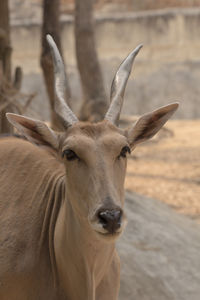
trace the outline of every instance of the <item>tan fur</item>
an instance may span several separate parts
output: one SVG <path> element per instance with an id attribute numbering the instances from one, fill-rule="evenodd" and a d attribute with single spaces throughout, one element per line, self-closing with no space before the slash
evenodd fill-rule
<path id="1" fill-rule="evenodd" d="M 112 183 L 113 171 L 106 174 L 106 159 L 110 161 L 110 147 L 116 147 L 117 142 L 116 156 L 119 154 L 125 138 L 121 136 L 122 140 L 120 143 L 118 130 L 113 128 L 111 135 L 111 143 L 108 142 L 110 129 L 109 123 L 106 133 L 104 123 L 94 129 L 90 125 L 69 130 L 70 132 L 59 138 L 61 148 L 65 148 L 70 143 L 70 147 L 74 149 L 79 148 L 79 156 L 88 148 L 88 152 L 84 159 L 98 165 L 99 176 L 91 164 L 88 169 L 90 174 L 83 177 L 81 173 L 77 173 L 76 162 L 65 162 L 51 150 L 46 147 L 39 147 L 31 144 L 30 142 L 11 137 L 0 139 L 0 158 L 3 162 L 0 167 L 1 177 L 0 176 L 1 194 L 0 210 L 3 214 L 0 221 L 1 226 L 0 243 L 0 300 L 65 299 L 117 299 L 119 284 L 119 273 L 118 260 L 114 245 L 115 237 L 112 242 L 107 242 L 99 237 L 91 228 L 92 218 L 96 209 L 104 200 L 108 193 L 111 197 L 114 189 L 108 190 L 116 182 Z M 111 283 L 102 294 L 101 285 L 105 287 L 107 279 Z M 65 201 L 65 198 L 76 197 L 76 201 Z M 122 199 L 115 199 L 120 203 L 123 199 L 123 188 L 120 192 Z M 108 157 L 101 157 L 102 147 Z M 113 271 L 116 269 L 115 280 L 111 280 Z M 64 189 L 69 186 L 70 193 Z M 80 184 L 75 183 L 75 177 Z M 85 138 L 84 143 L 80 138 Z M 115 141 L 115 134 L 118 142 Z"/>
<path id="2" fill-rule="evenodd" d="M 64 168 L 56 159 L 43 149 L 33 145 L 29 142 L 15 138 L 0 138 L 0 157 L 1 161 L 0 170 L 0 185 L 1 189 L 0 208 L 1 213 L 0 226 L 0 300 L 23 299 L 59 299 L 53 288 L 53 235 L 56 219 L 62 196 L 62 192 L 64 173 Z"/>
<path id="3" fill-rule="evenodd" d="M 122 213 L 121 226 L 111 233 L 102 224 L 99 219 L 98 210 L 103 207 L 110 210 L 117 208 L 123 212 L 124 200 L 124 183 L 127 160 L 125 156 L 119 155 L 124 147 L 134 148 L 136 144 L 152 136 L 159 130 L 176 109 L 178 105 L 172 104 L 140 118 L 133 128 L 125 131 L 117 128 L 108 121 L 92 124 L 79 122 L 68 128 L 65 133 L 56 133 L 51 130 L 43 122 L 12 114 L 7 115 L 9 120 L 29 141 L 24 140 L 13 137 L 7 137 L 0 139 L 0 265 L 0 300 L 117 300 L 119 288 L 119 260 L 115 248 L 115 241 L 123 231 L 126 224 L 126 215 Z M 66 160 L 65 151 L 71 149 L 78 157 L 72 161 Z M 30 142 L 39 143 L 39 147 Z"/>

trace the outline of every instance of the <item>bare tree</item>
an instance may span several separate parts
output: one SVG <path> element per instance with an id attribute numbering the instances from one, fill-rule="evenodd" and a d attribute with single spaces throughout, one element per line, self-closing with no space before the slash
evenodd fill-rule
<path id="1" fill-rule="evenodd" d="M 16 67 L 15 71 L 14 78 L 12 78 L 11 65 L 11 57 L 12 49 L 10 39 L 9 9 L 8 0 L 0 0 L 0 133 L 13 133 L 13 128 L 7 120 L 6 116 L 6 112 L 16 112 L 22 114 L 26 111 L 34 97 L 34 94 L 30 95 L 25 94 L 20 92 L 22 81 L 22 70 L 20 67 Z"/>
<path id="2" fill-rule="evenodd" d="M 43 72 L 44 78 L 49 99 L 50 103 L 51 111 L 51 126 L 55 129 L 61 129 L 61 124 L 54 110 L 54 78 L 53 65 L 49 46 L 46 39 L 46 35 L 49 34 L 52 36 L 56 43 L 60 52 L 62 53 L 61 49 L 60 28 L 60 24 L 59 19 L 60 15 L 59 8 L 59 0 L 43 0 L 43 14 L 42 37 L 42 46 L 41 61 L 41 65 Z M 66 99 L 70 100 L 70 94 L 71 96 L 69 85 L 67 82 L 66 91 Z"/>
<path id="3" fill-rule="evenodd" d="M 6 111 L 11 109 L 9 106 L 5 105 L 6 99 L 6 90 L 8 86 L 11 82 L 11 51 L 12 51 L 11 47 L 10 38 L 9 15 L 8 0 L 1 0 L 0 3 L 0 132 L 3 133 L 8 132 L 12 132 L 12 126 L 10 126 L 5 116 Z"/>
<path id="4" fill-rule="evenodd" d="M 22 80 L 22 69 L 19 67 L 16 68 L 13 80 L 12 78 L 11 65 L 11 57 L 12 49 L 10 39 L 9 9 L 8 0 L 1 0 L 0 3 L 0 133 L 13 133 L 13 128 L 7 120 L 5 113 L 10 112 L 24 113 L 27 108 L 33 99 L 34 95 L 25 95 L 20 92 Z M 20 104 L 20 100 L 24 100 L 24 105 Z"/>
<path id="5" fill-rule="evenodd" d="M 102 75 L 100 67 L 98 60 L 96 49 L 94 32 L 93 5 L 93 0 L 75 0 L 76 5 L 75 8 L 75 29 L 76 51 L 77 62 L 80 74 L 82 86 L 84 97 L 84 101 L 81 110 L 80 115 L 80 119 L 85 120 L 97 121 L 101 120 L 105 113 L 107 108 L 107 102 L 106 93 L 104 87 Z"/>

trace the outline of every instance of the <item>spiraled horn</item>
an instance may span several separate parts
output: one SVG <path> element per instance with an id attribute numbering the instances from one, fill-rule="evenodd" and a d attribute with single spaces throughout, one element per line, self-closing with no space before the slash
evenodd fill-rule
<path id="1" fill-rule="evenodd" d="M 133 50 L 121 64 L 113 80 L 111 88 L 111 93 L 110 97 L 111 103 L 109 108 L 105 116 L 105 119 L 108 120 L 117 126 L 119 119 L 123 103 L 124 94 L 126 86 L 132 67 L 135 58 L 139 51 L 142 47 L 144 45 L 139 45 Z"/>
<path id="2" fill-rule="evenodd" d="M 54 107 L 56 112 L 60 118 L 62 123 L 65 128 L 67 128 L 78 121 L 78 120 L 65 101 L 65 89 L 66 81 L 64 65 L 61 56 L 57 47 L 52 37 L 48 34 L 46 37 L 48 43 L 50 47 L 53 60 L 54 68 L 54 73 L 55 77 L 54 81 L 55 93 L 55 105 Z"/>

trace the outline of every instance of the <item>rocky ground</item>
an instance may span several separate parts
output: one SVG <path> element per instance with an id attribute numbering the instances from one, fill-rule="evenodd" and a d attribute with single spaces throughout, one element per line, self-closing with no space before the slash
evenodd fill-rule
<path id="1" fill-rule="evenodd" d="M 200 290 L 200 261 L 199 257 L 200 249 L 200 225 L 191 220 L 187 217 L 176 213 L 169 207 L 163 203 L 137 194 L 126 193 L 126 208 L 128 219 L 128 225 L 123 236 L 119 239 L 118 247 L 121 260 L 121 277 L 120 300 L 199 300 Z"/>

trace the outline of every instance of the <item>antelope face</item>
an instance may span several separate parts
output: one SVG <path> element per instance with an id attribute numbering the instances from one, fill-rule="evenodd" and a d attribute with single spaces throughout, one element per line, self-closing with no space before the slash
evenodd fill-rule
<path id="1" fill-rule="evenodd" d="M 123 97 L 128 78 L 135 58 L 141 48 L 141 45 L 131 52 L 120 66 L 114 78 L 111 88 L 111 103 L 103 121 L 97 124 L 81 123 L 73 113 L 64 100 L 65 92 L 65 74 L 63 62 L 58 50 L 52 38 L 48 36 L 48 42 L 52 51 L 52 55 L 55 69 L 55 111 L 59 117 L 65 133 L 58 134 L 53 131 L 43 122 L 20 116 L 13 114 L 7 114 L 8 120 L 25 136 L 32 142 L 39 144 L 47 145 L 57 151 L 63 158 L 66 170 L 66 174 L 67 196 L 77 217 L 78 218 L 87 221 L 91 228 L 99 237 L 112 239 L 116 237 L 123 231 L 125 224 L 125 217 L 123 209 L 124 201 L 124 181 L 126 169 L 127 155 L 138 144 L 154 136 L 178 108 L 178 103 L 173 103 L 141 116 L 133 126 L 126 130 L 122 130 L 117 127 L 123 102 Z"/>
<path id="2" fill-rule="evenodd" d="M 92 124 L 78 123 L 68 130 L 67 134 L 62 139 L 62 144 L 61 151 L 65 165 L 66 171 L 67 196 L 70 201 L 76 215 L 80 218 L 87 220 L 93 230 L 102 238 L 115 237 L 119 236 L 126 224 L 126 218 L 123 210 L 124 202 L 124 183 L 127 161 L 127 156 L 130 152 L 130 146 L 127 139 L 121 130 L 111 124 L 107 120 L 96 124 Z"/>

